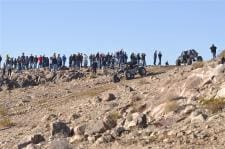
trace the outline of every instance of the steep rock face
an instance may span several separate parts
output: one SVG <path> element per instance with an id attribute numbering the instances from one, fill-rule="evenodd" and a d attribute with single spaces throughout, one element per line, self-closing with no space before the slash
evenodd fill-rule
<path id="1" fill-rule="evenodd" d="M 75 79 L 79 79 L 85 77 L 85 74 L 82 72 L 73 70 L 69 71 L 66 70 L 64 71 L 51 72 L 48 70 L 43 69 L 39 69 L 39 70 L 28 70 L 22 73 L 13 73 L 12 77 L 11 78 L 7 78 L 6 76 L 0 79 L 0 88 L 2 88 L 5 90 L 11 90 L 17 88 L 22 88 L 32 86 L 34 86 L 47 83 L 48 82 L 67 82 L 71 81 Z"/>

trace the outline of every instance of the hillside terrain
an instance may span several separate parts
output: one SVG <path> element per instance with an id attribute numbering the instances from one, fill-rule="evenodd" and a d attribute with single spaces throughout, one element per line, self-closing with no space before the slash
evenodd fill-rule
<path id="1" fill-rule="evenodd" d="M 131 80 L 122 79 L 118 84 L 111 81 L 111 76 L 99 71 L 97 76 L 93 76 L 88 70 L 82 70 L 78 72 L 74 70 L 63 70 L 56 73 L 52 73 L 46 70 L 27 71 L 22 74 L 13 74 L 12 79 L 2 78 L 0 82 L 0 148 L 5 149 L 21 148 L 28 149 L 98 149 L 115 148 L 119 149 L 132 148 L 136 149 L 145 148 L 185 148 L 224 148 L 225 142 L 225 66 L 215 61 L 197 62 L 190 66 L 170 66 L 166 67 L 152 66 L 146 68 L 148 72 L 146 77 L 141 77 L 137 75 L 135 79 Z"/>

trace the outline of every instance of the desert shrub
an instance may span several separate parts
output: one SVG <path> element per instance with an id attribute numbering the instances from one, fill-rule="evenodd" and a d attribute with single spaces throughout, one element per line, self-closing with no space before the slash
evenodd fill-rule
<path id="1" fill-rule="evenodd" d="M 225 50 L 223 50 L 219 55 L 219 57 L 225 57 Z"/>
<path id="2" fill-rule="evenodd" d="M 5 117 L 3 117 L 0 121 L 0 128 L 10 127 L 14 125 L 9 118 Z"/>
<path id="3" fill-rule="evenodd" d="M 109 116 L 115 121 L 116 121 L 122 117 L 120 113 L 117 111 L 113 111 L 115 112 L 111 112 Z"/>
<path id="4" fill-rule="evenodd" d="M 204 62 L 196 62 L 192 64 L 193 69 L 203 68 L 205 64 Z"/>
<path id="5" fill-rule="evenodd" d="M 212 98 L 207 100 L 203 98 L 201 100 L 200 98 L 200 103 L 202 106 L 204 108 L 209 110 L 213 113 L 215 113 L 223 110 L 224 107 L 225 109 L 225 98 Z"/>
<path id="6" fill-rule="evenodd" d="M 176 100 L 169 100 L 165 102 L 164 112 L 167 113 L 171 112 L 172 111 L 176 111 L 178 107 L 178 104 Z"/>
<path id="7" fill-rule="evenodd" d="M 4 106 L 0 105 L 0 116 L 5 116 L 7 113 L 7 111 Z"/>
<path id="8" fill-rule="evenodd" d="M 8 117 L 8 111 L 6 109 L 3 105 L 0 105 L 0 128 L 3 128 L 12 126 L 13 124 L 9 118 Z"/>
<path id="9" fill-rule="evenodd" d="M 132 101 L 135 102 L 142 100 L 142 97 L 138 95 L 133 95 L 131 98 Z"/>

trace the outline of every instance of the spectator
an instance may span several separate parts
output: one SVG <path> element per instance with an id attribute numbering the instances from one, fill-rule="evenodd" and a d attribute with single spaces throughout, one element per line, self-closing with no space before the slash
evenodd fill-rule
<path id="1" fill-rule="evenodd" d="M 162 54 L 161 51 L 159 51 L 158 56 L 159 60 L 159 64 L 157 65 L 161 65 Z"/>
<path id="2" fill-rule="evenodd" d="M 212 55 L 213 55 L 213 59 L 217 58 L 216 57 L 216 52 L 217 48 L 213 43 L 211 47 L 210 47 Z"/>
<path id="3" fill-rule="evenodd" d="M 65 53 L 62 57 L 63 67 L 65 67 L 66 59 L 67 59 L 65 55 Z"/>
<path id="4" fill-rule="evenodd" d="M 156 65 L 157 57 L 157 49 L 154 53 L 154 63 L 152 64 Z"/>
<path id="5" fill-rule="evenodd" d="M 43 57 L 40 55 L 38 58 L 38 68 L 42 68 L 43 64 Z"/>
<path id="6" fill-rule="evenodd" d="M 1 66 L 2 58 L 0 54 L 0 56 L 0 68 L 1 70 Z"/>
<path id="7" fill-rule="evenodd" d="M 141 54 L 142 65 L 145 66 L 146 66 L 146 58 L 145 60 L 146 54 L 144 53 Z"/>

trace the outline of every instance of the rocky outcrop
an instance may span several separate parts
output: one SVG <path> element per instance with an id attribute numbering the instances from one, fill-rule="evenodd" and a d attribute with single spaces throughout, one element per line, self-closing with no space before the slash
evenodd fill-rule
<path id="1" fill-rule="evenodd" d="M 41 134 L 36 134 L 34 135 L 28 136 L 24 138 L 21 142 L 22 143 L 19 143 L 17 147 L 19 148 L 17 149 L 22 149 L 26 147 L 30 144 L 37 144 L 46 140 L 45 139 Z"/>
<path id="2" fill-rule="evenodd" d="M 35 86 L 40 84 L 44 84 L 48 82 L 67 82 L 84 77 L 85 77 L 85 74 L 83 72 L 72 70 L 68 71 L 68 70 L 53 72 L 43 69 L 38 69 L 40 70 L 28 70 L 22 73 L 13 73 L 13 75 L 10 79 L 6 77 L 1 78 L 0 81 L 0 88 L 4 90 L 11 90 L 17 88 L 22 88 L 31 86 Z"/>
<path id="3" fill-rule="evenodd" d="M 66 123 L 62 122 L 53 122 L 51 125 L 51 135 L 54 137 L 66 137 L 64 138 L 71 136 L 71 130 L 67 125 Z"/>

